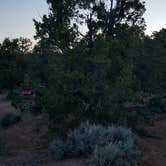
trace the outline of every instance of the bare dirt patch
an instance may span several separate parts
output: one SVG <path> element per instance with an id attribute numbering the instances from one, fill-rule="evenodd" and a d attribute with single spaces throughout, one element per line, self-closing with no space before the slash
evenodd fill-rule
<path id="1" fill-rule="evenodd" d="M 155 137 L 157 138 L 152 138 L 142 139 L 141 141 L 143 153 L 142 166 L 165 166 L 166 164 L 166 118 L 155 123 L 155 125 L 151 127 L 146 127 L 146 130 L 153 135 L 157 136 Z"/>
<path id="2" fill-rule="evenodd" d="M 6 112 L 13 112 L 17 114 L 21 114 L 21 121 L 16 124 L 9 127 L 5 129 L 1 128 L 0 129 L 0 141 L 1 139 L 5 143 L 10 155 L 0 157 L 0 165 L 5 166 L 86 166 L 86 160 L 82 159 L 74 160 L 68 160 L 60 162 L 56 162 L 51 159 L 48 155 L 47 147 L 48 147 L 49 138 L 48 123 L 48 119 L 46 115 L 34 116 L 30 114 L 32 113 L 26 112 L 22 113 L 11 106 L 11 102 L 7 100 L 6 99 L 6 95 L 4 94 L 5 95 L 0 95 L 0 120 Z"/>

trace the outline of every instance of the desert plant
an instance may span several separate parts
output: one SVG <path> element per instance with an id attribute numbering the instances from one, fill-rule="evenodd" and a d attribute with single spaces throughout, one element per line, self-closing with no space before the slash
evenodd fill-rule
<path id="1" fill-rule="evenodd" d="M 90 165 L 93 166 L 134 166 L 137 164 L 138 158 L 140 154 L 134 143 L 131 140 L 125 144 L 121 143 L 121 142 L 113 144 L 111 143 L 103 147 L 97 147 L 94 152 L 91 159 Z"/>
<path id="2" fill-rule="evenodd" d="M 56 161 L 57 160 L 61 160 L 63 158 L 65 151 L 66 146 L 65 145 L 63 141 L 55 141 L 57 142 L 52 142 L 49 147 L 49 151 Z"/>
<path id="3" fill-rule="evenodd" d="M 16 123 L 21 120 L 21 117 L 18 115 L 12 112 L 7 112 L 3 117 L 0 122 L 2 127 L 7 127 Z"/>
<path id="4" fill-rule="evenodd" d="M 136 138 L 134 134 L 128 129 L 127 129 L 120 127 L 106 127 L 99 125 L 92 125 L 88 123 L 82 123 L 79 128 L 75 129 L 74 131 L 69 134 L 64 142 L 60 141 L 53 141 L 50 145 L 51 149 L 50 147 L 49 149 L 55 159 L 60 159 L 76 157 L 85 156 L 83 157 L 88 157 L 93 153 L 97 146 L 98 148 L 102 147 L 106 147 L 111 144 L 115 145 L 120 143 L 122 148 L 121 150 L 125 152 L 123 153 L 128 153 L 129 149 L 130 150 L 132 151 L 135 146 L 136 148 Z"/>

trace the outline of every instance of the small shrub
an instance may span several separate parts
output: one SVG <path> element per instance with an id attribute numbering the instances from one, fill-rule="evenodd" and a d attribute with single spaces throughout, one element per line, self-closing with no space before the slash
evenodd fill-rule
<path id="1" fill-rule="evenodd" d="M 131 131 L 124 128 L 118 127 L 119 128 L 111 127 L 105 127 L 98 125 L 91 125 L 88 123 L 83 123 L 79 128 L 74 130 L 73 132 L 69 134 L 66 141 L 66 145 L 70 155 L 77 157 L 78 156 L 87 156 L 93 152 L 96 146 L 96 145 L 103 146 L 109 143 L 110 142 L 118 142 L 120 141 L 125 142 L 134 138 L 132 137 L 134 136 Z"/>
<path id="2" fill-rule="evenodd" d="M 111 166 L 115 165 L 115 162 L 118 162 L 120 158 L 124 155 L 124 152 L 120 149 L 120 145 L 118 144 L 110 144 L 107 146 L 101 147 L 97 147 L 94 152 L 93 156 L 91 160 L 91 164 L 89 165 L 94 166 Z"/>
<path id="3" fill-rule="evenodd" d="M 55 160 L 59 160 L 63 159 L 63 158 L 65 151 L 66 146 L 65 145 L 63 141 L 55 141 L 57 142 L 52 142 L 49 147 L 49 151 L 54 158 Z"/>
<path id="4" fill-rule="evenodd" d="M 21 120 L 21 117 L 20 116 L 15 114 L 16 113 L 9 112 L 5 114 L 2 119 L 1 122 L 0 121 L 2 127 L 7 127 L 16 123 Z"/>
<path id="5" fill-rule="evenodd" d="M 0 156 L 5 156 L 10 154 L 7 147 L 6 146 L 5 142 L 1 140 L 0 141 Z"/>
<path id="6" fill-rule="evenodd" d="M 135 145 L 134 143 L 133 145 L 133 141 L 125 144 L 119 142 L 114 144 L 111 143 L 103 147 L 97 147 L 94 152 L 91 159 L 90 165 L 93 166 L 135 166 L 137 163 L 138 159 L 140 155 L 140 154 Z"/>
<path id="7" fill-rule="evenodd" d="M 154 98 L 150 100 L 147 106 L 151 112 L 151 113 L 155 114 L 162 113 L 166 110 L 166 106 L 164 100 L 164 98 Z"/>
<path id="8" fill-rule="evenodd" d="M 136 138 L 134 134 L 128 129 L 127 129 L 120 127 L 105 127 L 98 125 L 90 125 L 89 123 L 85 123 L 80 125 L 80 127 L 76 129 L 68 135 L 66 141 L 62 142 L 63 141 L 55 141 L 50 144 L 51 149 L 50 147 L 49 149 L 51 153 L 56 160 L 59 159 L 78 157 L 85 156 L 83 157 L 88 157 L 94 153 L 93 157 L 92 158 L 92 165 L 93 165 L 97 162 L 95 157 L 96 155 L 104 155 L 102 152 L 105 150 L 101 148 L 104 148 L 108 151 L 111 151 L 114 156 L 120 160 L 118 156 L 122 153 L 128 157 L 125 159 L 131 158 L 136 159 L 137 154 L 136 145 Z M 107 154 L 106 158 L 102 158 L 106 161 L 107 159 L 112 160 L 112 158 L 109 159 L 109 157 Z M 101 154 L 100 153 L 100 147 L 101 149 Z M 105 163 L 105 161 L 101 162 Z M 99 165 L 94 165 L 97 166 Z"/>

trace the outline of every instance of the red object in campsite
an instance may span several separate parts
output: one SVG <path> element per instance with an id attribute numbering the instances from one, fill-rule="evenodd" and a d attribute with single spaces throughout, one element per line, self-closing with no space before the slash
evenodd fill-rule
<path id="1" fill-rule="evenodd" d="M 25 90 L 21 92 L 21 95 L 26 96 L 33 95 L 33 92 L 30 90 Z"/>

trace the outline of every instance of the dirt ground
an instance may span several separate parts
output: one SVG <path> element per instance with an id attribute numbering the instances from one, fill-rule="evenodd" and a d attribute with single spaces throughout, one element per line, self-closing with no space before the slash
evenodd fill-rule
<path id="1" fill-rule="evenodd" d="M 42 116 L 44 115 L 38 116 L 36 117 L 27 112 L 22 113 L 11 106 L 11 102 L 6 99 L 6 95 L 4 94 L 5 95 L 0 95 L 0 120 L 6 112 L 13 112 L 16 114 L 21 114 L 21 121 L 18 123 L 9 127 L 4 129 L 0 127 L 0 140 L 5 143 L 6 149 L 8 149 L 9 153 L 9 155 L 4 156 L 0 157 L 0 166 L 86 166 L 86 160 L 82 159 L 74 160 L 68 160 L 61 162 L 56 162 L 54 161 L 49 157 L 47 149 L 48 149 L 49 136 L 48 127 L 48 120 L 47 116 Z"/>
<path id="2" fill-rule="evenodd" d="M 155 123 L 156 124 L 152 127 L 146 127 L 146 130 L 150 133 L 158 137 L 159 138 L 153 138 L 143 139 L 141 140 L 141 144 L 143 152 L 142 166 L 166 166 L 166 118 Z"/>
<path id="3" fill-rule="evenodd" d="M 87 160 L 83 159 L 76 159 L 68 160 L 57 162 L 53 161 L 49 156 L 47 150 L 49 140 L 48 123 L 48 119 L 42 115 L 37 117 L 33 116 L 29 113 L 21 113 L 22 118 L 20 122 L 6 129 L 0 128 L 0 138 L 6 145 L 6 147 L 9 151 L 9 155 L 4 156 L 0 158 L 0 166 L 87 166 Z M 140 139 L 141 147 L 143 152 L 143 156 L 141 166 L 166 166 L 166 119 L 158 121 L 153 127 L 146 127 L 146 130 L 159 138 L 152 138 Z M 0 120 L 4 114 L 4 113 L 9 112 L 15 112 L 16 114 L 20 114 L 20 112 L 11 106 L 10 101 L 6 100 L 6 95 L 0 95 Z"/>

